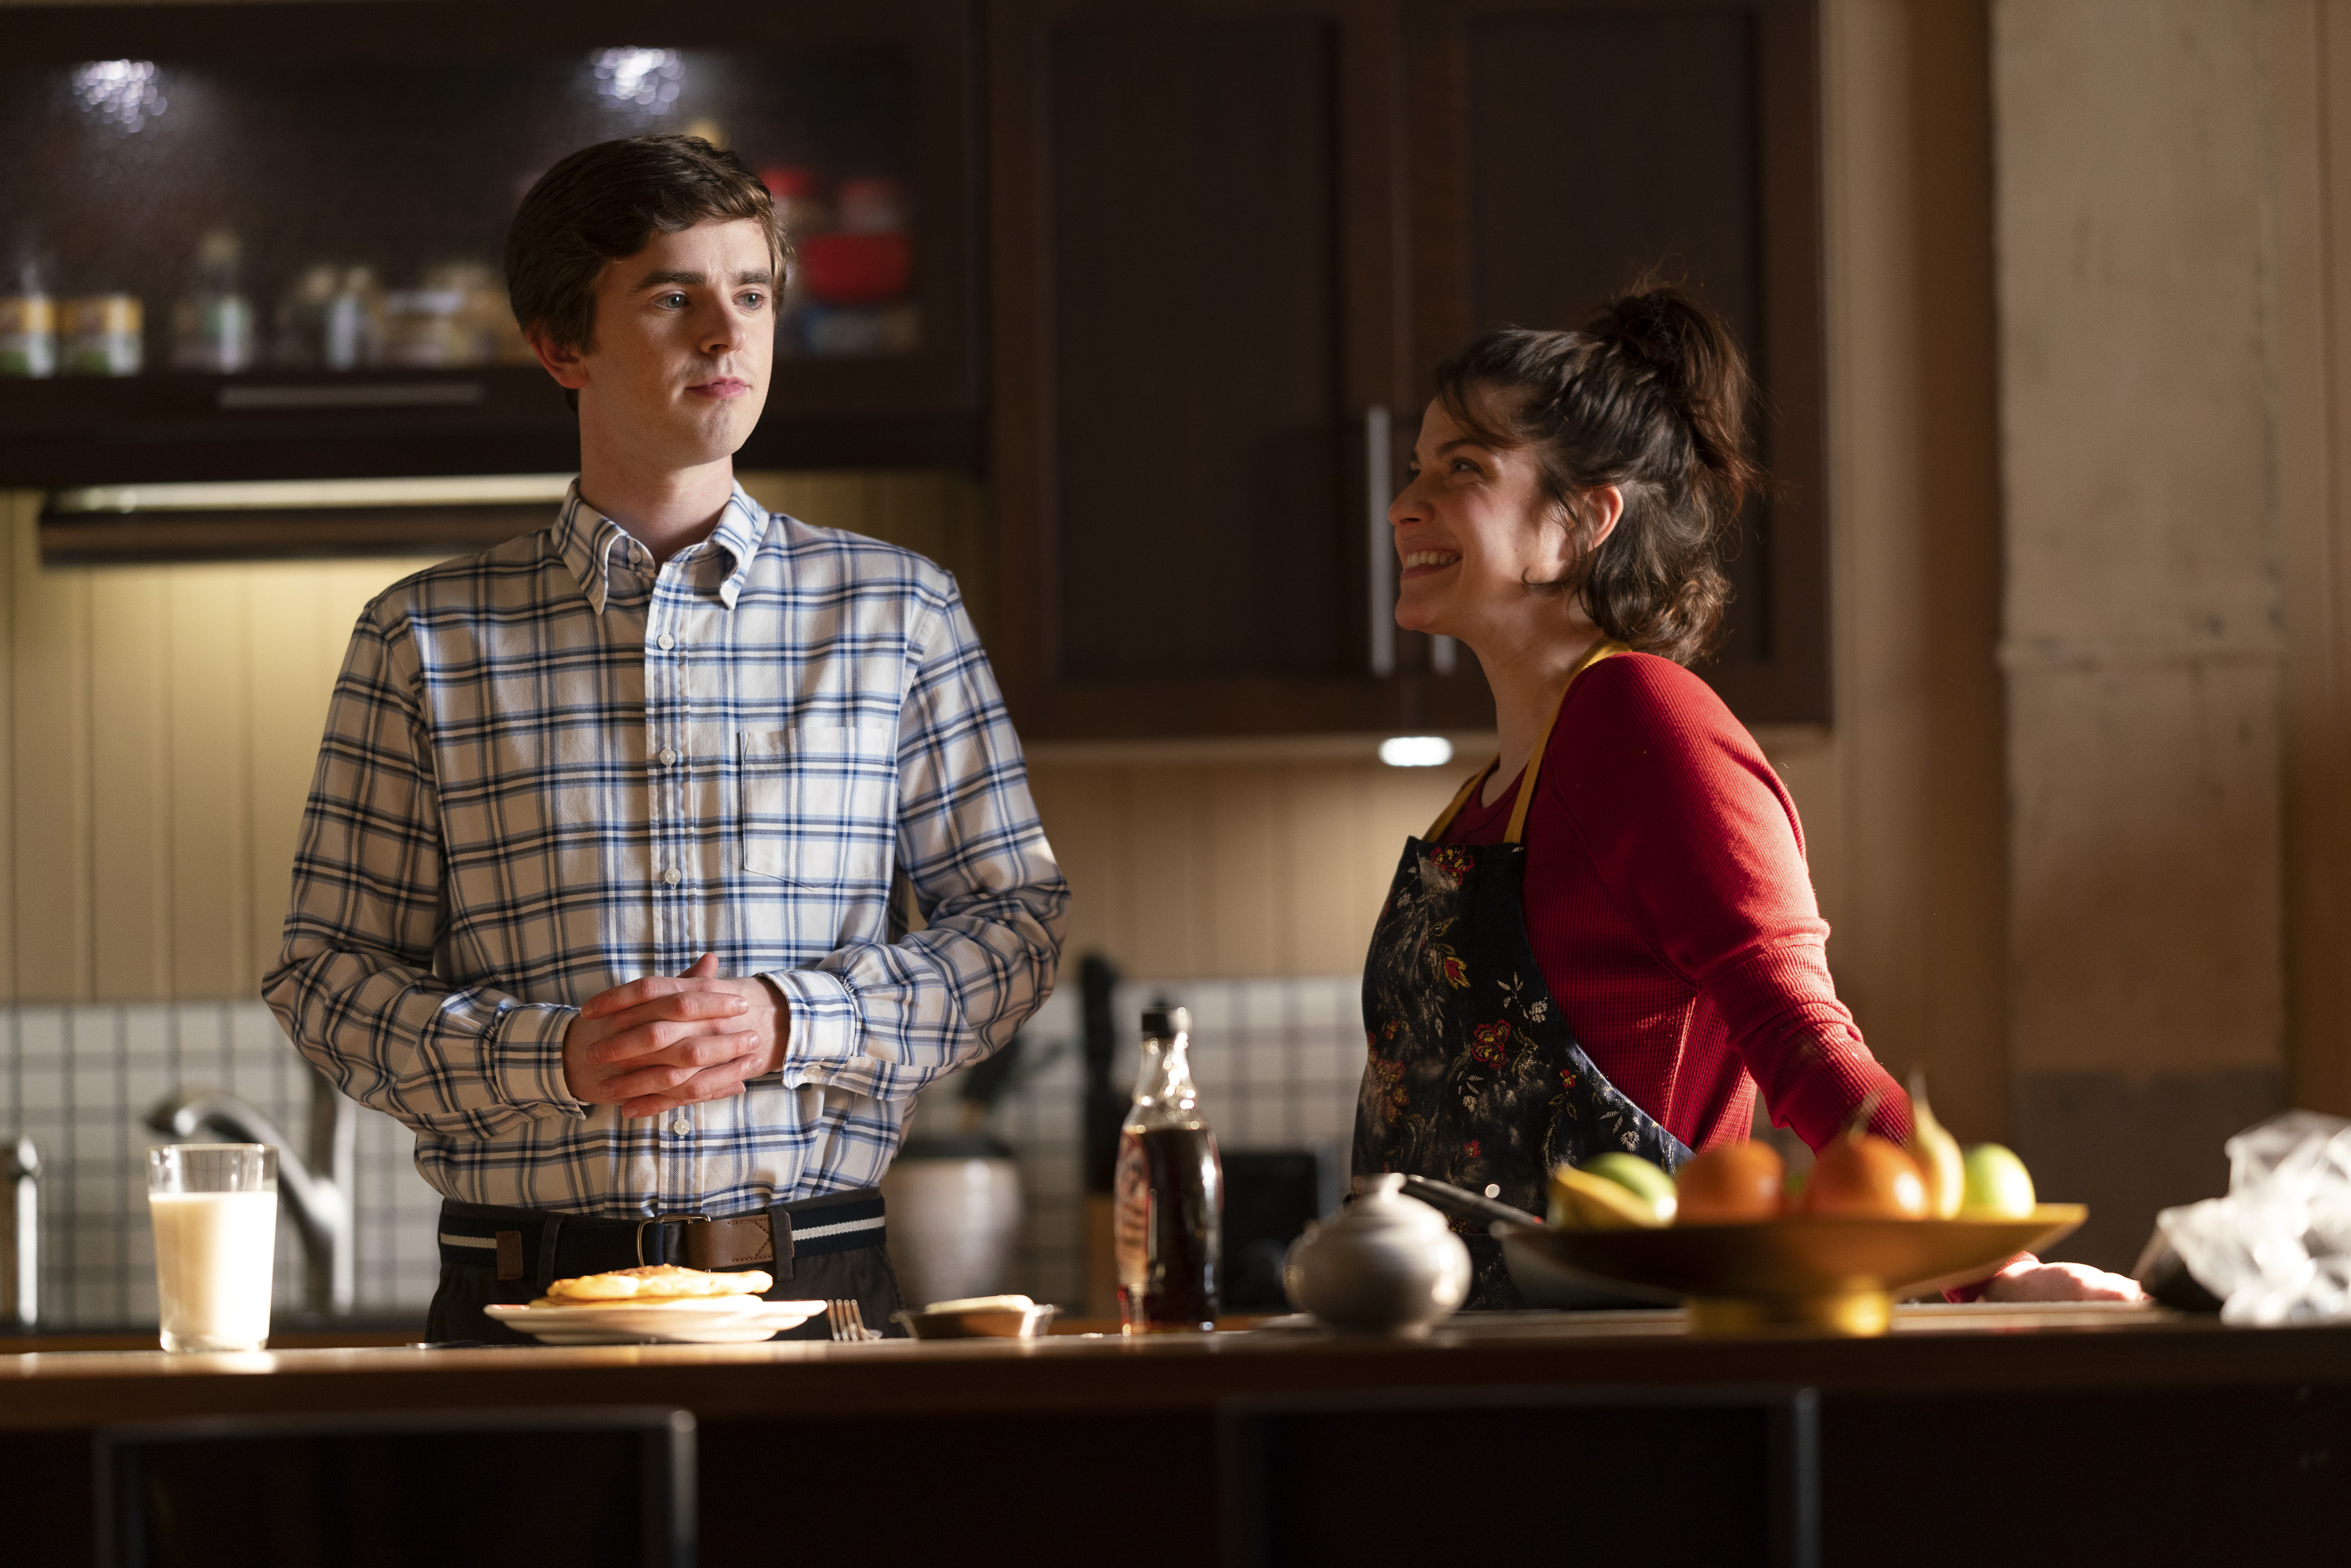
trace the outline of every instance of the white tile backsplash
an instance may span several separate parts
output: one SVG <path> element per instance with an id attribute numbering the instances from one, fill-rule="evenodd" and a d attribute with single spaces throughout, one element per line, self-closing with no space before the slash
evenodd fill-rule
<path id="1" fill-rule="evenodd" d="M 218 1087 L 251 1101 L 299 1148 L 308 1121 L 308 1073 L 266 1008 L 257 1002 L 72 1007 L 25 1006 L 0 1011 L 0 1129 L 33 1139 L 42 1159 L 42 1317 L 45 1327 L 91 1328 L 152 1323 L 155 1312 L 152 1243 L 144 1197 L 144 1150 L 157 1140 L 143 1123 L 148 1109 L 182 1087 Z M 411 1134 L 387 1117 L 354 1105 L 360 1153 L 357 1186 L 360 1310 L 371 1315 L 413 1314 L 419 1324 L 435 1278 L 431 1227 L 437 1199 L 413 1170 Z M 291 1219 L 280 1219 L 276 1295 L 282 1309 L 302 1302 L 302 1255 Z"/>
<path id="2" fill-rule="evenodd" d="M 1284 978 L 1132 980 L 1119 988 L 1113 1011 L 1122 1031 L 1112 1080 L 1123 1097 L 1131 1088 L 1137 1061 L 1141 1009 L 1159 999 L 1188 1008 L 1194 1019 L 1191 1057 L 1202 1110 L 1225 1148 L 1276 1150 L 1329 1145 L 1344 1170 L 1364 1050 L 1356 976 Z M 1007 1288 L 1071 1306 L 1082 1302 L 1083 1247 L 1080 1131 L 1083 1082 L 1080 1045 L 1081 1006 L 1071 963 L 1067 985 L 1042 1007 L 1022 1032 L 1024 1053 L 1061 1052 L 1042 1071 L 1026 1076 L 992 1118 L 991 1129 L 1012 1146 L 1020 1164 L 1027 1213 Z M 955 1127 L 958 1083 L 952 1076 L 927 1091 L 915 1120 L 922 1132 Z"/>
<path id="3" fill-rule="evenodd" d="M 33 1139 L 43 1159 L 43 1322 L 60 1329 L 152 1323 L 155 1308 L 143 1169 L 148 1108 L 183 1087 L 215 1086 L 253 1102 L 298 1149 L 304 1143 L 309 1090 L 308 1070 L 258 1001 L 168 1005 L 25 1006 L 0 1011 L 0 1129 Z M 1343 1162 L 1364 1046 L 1353 977 L 1128 982 L 1116 998 L 1122 1040 L 1112 1080 L 1123 1094 L 1131 1087 L 1142 1007 L 1160 997 L 1193 1009 L 1192 1058 L 1204 1113 L 1228 1149 L 1301 1148 L 1329 1142 Z M 1080 1008 L 1072 967 L 1071 983 L 1047 1002 L 1024 1030 L 1025 1077 L 990 1121 L 1020 1161 L 1028 1210 L 1008 1289 L 1070 1304 L 1082 1297 Z M 413 1135 L 392 1119 L 357 1105 L 358 1309 L 365 1314 L 422 1316 L 438 1273 L 434 1222 L 438 1199 L 413 1168 Z M 302 1303 L 303 1259 L 291 1220 L 280 1220 L 277 1291 L 281 1309 Z M 929 1090 L 916 1115 L 921 1131 L 953 1131 L 959 1087 L 952 1077 Z"/>

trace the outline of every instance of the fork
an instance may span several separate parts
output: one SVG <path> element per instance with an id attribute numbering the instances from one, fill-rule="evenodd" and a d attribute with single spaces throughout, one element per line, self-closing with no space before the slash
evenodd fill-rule
<path id="1" fill-rule="evenodd" d="M 826 1312 L 831 1339 L 836 1342 L 856 1343 L 884 1338 L 883 1334 L 869 1329 L 863 1324 L 860 1302 L 853 1299 L 826 1301 Z"/>

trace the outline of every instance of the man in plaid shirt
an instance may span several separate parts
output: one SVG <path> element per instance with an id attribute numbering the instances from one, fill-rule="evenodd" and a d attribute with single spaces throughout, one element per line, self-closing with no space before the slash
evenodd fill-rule
<path id="1" fill-rule="evenodd" d="M 917 1089 L 1001 1046 L 1050 990 L 1069 896 L 1030 801 L 1019 747 L 952 576 L 913 553 L 767 512 L 734 483 L 732 460 L 764 406 L 786 246 L 767 193 L 734 156 L 686 137 L 600 143 L 560 162 L 526 196 L 507 241 L 515 312 L 580 420 L 580 479 L 546 529 L 393 584 L 362 613 L 334 694 L 298 854 L 284 949 L 264 992 L 298 1047 L 348 1093 L 415 1130 L 419 1169 L 443 1196 L 441 1277 L 427 1331 L 435 1341 L 513 1338 L 481 1309 L 531 1301 L 554 1279 L 650 1262 L 766 1270 L 779 1299 L 853 1298 L 878 1328 L 898 1305 L 877 1189 Z"/>

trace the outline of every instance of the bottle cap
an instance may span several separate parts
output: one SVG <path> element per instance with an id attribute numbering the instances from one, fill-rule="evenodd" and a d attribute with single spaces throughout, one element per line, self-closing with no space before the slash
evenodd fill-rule
<path id="1" fill-rule="evenodd" d="M 1180 1007 L 1151 1007 L 1144 1009 L 1142 1017 L 1142 1033 L 1146 1038 L 1167 1040 L 1180 1034 L 1187 1036 L 1191 1029 L 1191 1019 L 1187 1009 Z"/>

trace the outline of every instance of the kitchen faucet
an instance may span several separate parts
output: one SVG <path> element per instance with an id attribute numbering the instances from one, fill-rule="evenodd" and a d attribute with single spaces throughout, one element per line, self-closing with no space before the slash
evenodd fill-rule
<path id="1" fill-rule="evenodd" d="M 285 1136 L 259 1109 L 237 1096 L 209 1088 L 184 1089 L 159 1103 L 145 1116 L 147 1125 L 174 1142 L 193 1142 L 209 1131 L 225 1140 L 272 1145 L 278 1149 L 278 1185 L 302 1239 L 306 1266 L 306 1305 L 321 1314 L 348 1315 L 354 1305 L 356 1269 L 354 1196 L 356 1124 L 333 1084 L 313 1068 L 307 1160 L 296 1155 Z"/>
<path id="2" fill-rule="evenodd" d="M 40 1165 L 37 1150 L 30 1139 L 19 1138 L 12 1147 L 0 1146 L 0 1234 L 8 1239 L 4 1256 L 0 1256 L 0 1327 L 23 1333 L 34 1331 L 38 1322 Z"/>

